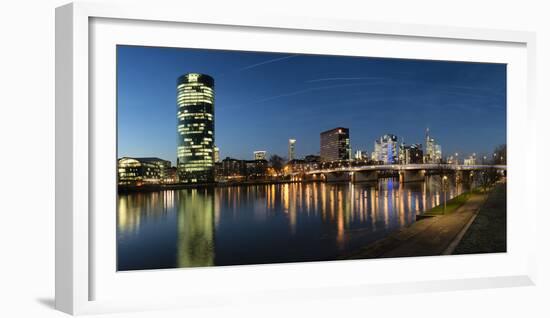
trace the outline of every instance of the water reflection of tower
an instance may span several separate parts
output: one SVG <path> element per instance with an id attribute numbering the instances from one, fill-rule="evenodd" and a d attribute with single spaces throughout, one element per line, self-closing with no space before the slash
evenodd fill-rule
<path id="1" fill-rule="evenodd" d="M 178 192 L 179 198 L 175 201 L 179 204 L 178 209 L 178 267 L 187 267 L 210 266 L 214 265 L 215 248 L 214 227 L 214 197 L 213 193 L 205 189 L 202 190 L 192 189 L 190 190 L 182 190 Z"/>

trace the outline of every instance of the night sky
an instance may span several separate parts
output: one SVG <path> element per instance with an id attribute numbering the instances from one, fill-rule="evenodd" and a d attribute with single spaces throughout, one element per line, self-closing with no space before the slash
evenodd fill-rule
<path id="1" fill-rule="evenodd" d="M 191 72 L 208 74 L 215 79 L 215 143 L 220 149 L 220 158 L 253 159 L 253 150 L 263 150 L 286 157 L 289 138 L 297 139 L 296 152 L 298 157 L 319 153 L 320 132 L 340 126 L 349 128 L 353 152 L 358 149 L 372 152 L 374 140 L 383 134 L 391 133 L 408 143 L 424 143 L 425 128 L 429 127 L 431 134 L 442 146 L 444 157 L 459 152 L 461 159 L 474 152 L 478 154 L 490 154 L 497 145 L 506 143 L 506 64 L 448 62 L 336 56 L 192 49 L 117 46 L 118 122 L 118 156 L 143 157 L 158 157 L 176 162 L 177 130 L 176 80 L 180 75 Z"/>

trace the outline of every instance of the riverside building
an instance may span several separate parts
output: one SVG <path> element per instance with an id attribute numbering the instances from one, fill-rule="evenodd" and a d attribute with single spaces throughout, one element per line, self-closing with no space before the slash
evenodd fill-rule
<path id="1" fill-rule="evenodd" d="M 215 139 L 214 124 L 214 79 L 208 75 L 196 73 L 188 73 L 178 78 L 177 83 L 177 111 L 178 124 L 177 128 L 178 134 L 177 163 L 179 181 L 183 183 L 209 183 L 214 181 L 214 143 Z"/>
<path id="2" fill-rule="evenodd" d="M 118 177 L 118 185 L 130 185 L 139 186 L 147 184 L 153 184 L 170 183 L 171 178 L 170 173 L 171 163 L 169 161 L 158 158 L 137 158 L 123 157 L 118 160 L 118 165 L 117 169 Z"/>

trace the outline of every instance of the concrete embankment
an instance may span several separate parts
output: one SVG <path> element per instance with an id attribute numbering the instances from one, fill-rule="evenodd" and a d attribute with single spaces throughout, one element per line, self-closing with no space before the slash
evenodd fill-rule
<path id="1" fill-rule="evenodd" d="M 151 192 L 158 191 L 167 190 L 190 189 L 195 188 L 202 189 L 200 188 L 226 187 L 246 185 L 267 185 L 278 184 L 301 183 L 307 183 L 322 182 L 320 181 L 302 181 L 280 180 L 276 180 L 262 181 L 255 180 L 251 181 L 229 182 L 206 183 L 202 184 L 154 184 L 137 186 L 131 185 L 118 185 L 118 193 L 143 192 Z"/>
<path id="2" fill-rule="evenodd" d="M 449 248 L 455 246 L 463 234 L 465 229 L 469 226 L 479 210 L 487 199 L 487 194 L 476 192 L 468 193 L 468 199 L 451 213 L 431 216 L 433 217 L 423 218 L 409 226 L 398 231 L 385 238 L 372 243 L 348 255 L 341 257 L 344 259 L 359 259 L 400 257 L 425 256 L 448 254 L 453 252 Z"/>

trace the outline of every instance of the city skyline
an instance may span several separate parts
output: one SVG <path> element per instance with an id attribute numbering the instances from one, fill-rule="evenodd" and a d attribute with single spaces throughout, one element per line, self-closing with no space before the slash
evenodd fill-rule
<path id="1" fill-rule="evenodd" d="M 470 153 L 489 154 L 496 146 L 506 143 L 506 69 L 504 64 L 468 63 L 291 54 L 118 46 L 118 124 L 119 128 L 118 157 L 159 157 L 176 163 L 177 135 L 175 129 L 176 98 L 175 81 L 183 73 L 194 71 L 210 75 L 216 80 L 216 145 L 220 150 L 220 159 L 227 157 L 250 159 L 255 150 L 266 150 L 268 155 L 277 154 L 283 156 L 288 152 L 288 139 L 296 139 L 295 153 L 297 158 L 319 153 L 319 133 L 335 127 L 349 127 L 351 149 L 372 152 L 374 140 L 384 134 L 393 134 L 404 139 L 405 144 L 423 144 L 424 132 L 427 127 L 442 146 L 444 155 L 458 153 L 465 158 Z"/>

